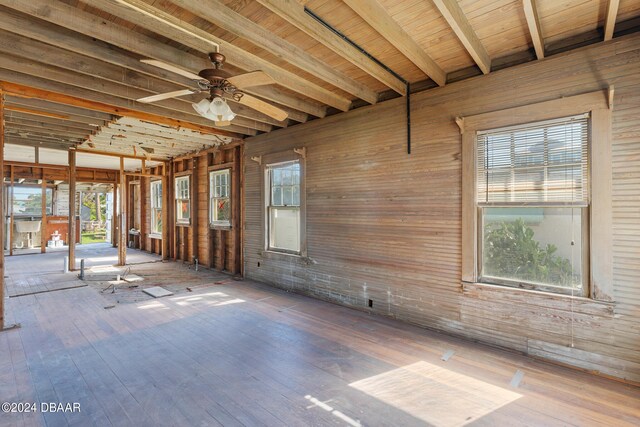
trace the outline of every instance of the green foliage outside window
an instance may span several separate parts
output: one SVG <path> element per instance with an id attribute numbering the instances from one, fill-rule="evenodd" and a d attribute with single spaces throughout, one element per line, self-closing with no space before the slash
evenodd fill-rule
<path id="1" fill-rule="evenodd" d="M 571 262 L 566 258 L 556 255 L 557 247 L 551 243 L 541 247 L 539 242 L 534 239 L 534 230 L 526 225 L 522 217 L 512 221 L 503 221 L 486 225 L 484 235 L 483 262 L 483 275 L 492 277 L 529 282 L 543 283 L 566 287 L 576 286 L 573 282 Z"/>

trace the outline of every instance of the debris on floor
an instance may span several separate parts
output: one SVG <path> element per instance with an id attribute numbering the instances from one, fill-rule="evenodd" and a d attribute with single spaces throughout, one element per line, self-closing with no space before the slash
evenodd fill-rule
<path id="1" fill-rule="evenodd" d="M 155 287 L 151 287 L 143 289 L 142 290 L 143 292 L 155 298 L 160 298 L 162 297 L 174 295 L 174 293 L 166 289 L 159 286 L 153 286 Z"/>

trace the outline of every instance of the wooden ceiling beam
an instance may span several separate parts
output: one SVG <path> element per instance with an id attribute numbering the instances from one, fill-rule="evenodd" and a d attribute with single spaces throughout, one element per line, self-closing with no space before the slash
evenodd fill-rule
<path id="1" fill-rule="evenodd" d="M 619 7 L 619 0 L 608 0 L 605 18 L 604 29 L 604 41 L 610 40 L 613 38 L 614 30 Z"/>
<path id="2" fill-rule="evenodd" d="M 227 133 L 251 135 L 256 134 L 256 130 L 233 125 L 226 128 L 229 130 L 215 129 L 207 125 L 211 122 L 207 119 L 198 117 L 185 113 L 167 109 L 159 106 L 142 104 L 98 90 L 92 90 L 53 80 L 49 80 L 30 74 L 29 70 L 33 70 L 35 74 L 39 74 L 43 69 L 49 67 L 44 65 L 36 66 L 31 62 L 10 60 L 4 55 L 0 55 L 0 63 L 6 63 L 0 66 L 0 80 L 11 82 L 27 87 L 31 87 L 81 98 L 87 101 L 107 104 L 131 115 L 134 110 L 146 116 L 148 114 L 152 117 L 163 117 L 169 120 L 179 121 L 185 127 L 194 126 L 205 131 L 209 129 L 222 135 Z M 66 77 L 72 79 L 71 75 Z M 112 107 L 109 111 L 114 111 Z"/>
<path id="3" fill-rule="evenodd" d="M 112 81 L 81 74 L 68 70 L 36 62 L 35 60 L 23 58 L 15 55 L 11 54 L 0 55 L 0 68 L 14 71 L 36 77 L 61 83 L 88 90 L 95 91 L 128 100 L 127 105 L 131 105 L 137 108 L 143 108 L 155 111 L 168 117 L 178 117 L 175 112 L 182 113 L 182 118 L 191 121 L 205 125 L 213 122 L 198 115 L 189 103 L 173 99 L 164 100 L 153 104 L 142 104 L 134 102 L 136 98 L 154 93 L 149 91 L 126 86 Z M 269 132 L 272 126 L 244 118 L 239 118 L 234 121 L 235 130 L 244 134 L 244 128 Z M 0 51 L 4 50 L 0 45 Z M 247 135 L 254 133 L 250 131 Z"/>
<path id="4" fill-rule="evenodd" d="M 32 127 L 42 128 L 44 130 L 56 130 L 80 133 L 87 135 L 99 129 L 95 127 L 80 127 L 70 126 L 62 122 L 57 122 L 53 123 L 40 120 L 33 120 L 33 116 L 27 116 L 27 118 L 17 116 L 9 114 L 11 115 L 5 115 L 7 123 L 11 123 L 18 127 L 22 125 Z"/>
<path id="5" fill-rule="evenodd" d="M 54 115 L 46 115 L 44 111 L 38 110 L 33 110 L 28 108 L 24 108 L 14 105 L 6 105 L 5 110 L 9 115 L 26 120 L 37 121 L 59 125 L 64 125 L 77 128 L 96 129 L 103 125 L 107 122 L 88 119 L 85 119 L 81 121 L 69 120 L 69 116 L 64 116 L 53 113 L 50 113 Z"/>
<path id="6" fill-rule="evenodd" d="M 458 0 L 432 0 L 434 4 L 440 12 L 473 59 L 484 74 L 488 74 L 491 70 L 491 59 L 458 3 Z"/>
<path id="7" fill-rule="evenodd" d="M 123 131 L 119 129 L 114 129 L 105 127 L 101 131 L 90 136 L 89 141 L 93 142 L 98 141 L 117 141 L 128 142 L 138 144 L 142 144 L 149 148 L 162 149 L 160 148 L 175 149 L 200 148 L 204 146 L 209 146 L 216 145 L 216 141 L 195 141 L 177 138 L 172 140 L 142 133 L 131 131 Z"/>
<path id="8" fill-rule="evenodd" d="M 543 59 L 545 55 L 544 39 L 542 35 L 539 17 L 536 6 L 536 0 L 523 0 L 523 4 L 524 12 L 527 23 L 534 48 L 538 59 Z"/>
<path id="9" fill-rule="evenodd" d="M 51 102 L 44 100 L 7 96 L 7 105 L 12 106 L 29 109 L 35 109 L 53 113 L 62 116 L 67 120 L 92 124 L 101 125 L 114 119 L 113 115 L 100 112 Z"/>
<path id="10" fill-rule="evenodd" d="M 203 0 L 195 2 L 190 0 L 172 0 L 173 3 L 194 14 L 256 45 L 285 60 L 298 68 L 371 104 L 375 104 L 378 99 L 377 93 L 361 83 L 337 71 L 325 62 L 314 57 L 299 47 L 279 37 L 275 37 L 273 33 L 232 10 L 219 0 Z"/>
<path id="11" fill-rule="evenodd" d="M 121 49 L 96 39 L 33 17 L 29 17 L 0 6 L 0 28 L 31 39 L 49 41 L 50 44 L 81 55 L 99 60 L 104 63 L 112 64 L 136 71 L 145 75 L 185 87 L 193 87 L 193 81 L 187 78 L 141 62 Z M 299 122 L 305 122 L 307 118 L 306 113 L 319 117 L 324 117 L 327 109 L 309 101 L 287 94 L 274 87 L 262 86 L 263 87 L 248 88 L 245 92 L 286 105 L 290 118 Z"/>
<path id="12" fill-rule="evenodd" d="M 136 109 L 136 110 L 122 106 L 113 105 L 96 100 L 86 99 L 66 93 L 62 90 L 65 85 L 56 84 L 55 88 L 63 91 L 59 92 L 0 80 L 0 89 L 13 96 L 29 98 L 38 98 L 53 102 L 74 106 L 121 116 L 125 116 L 179 128 L 184 128 L 194 130 L 206 134 L 214 134 L 227 137 L 231 139 L 242 139 L 241 135 L 236 133 L 221 130 L 152 113 Z M 85 91 L 81 91 L 81 95 L 91 95 Z"/>
<path id="13" fill-rule="evenodd" d="M 357 0 L 344 0 L 344 2 L 362 18 L 384 38 L 388 41 L 415 65 L 440 86 L 446 85 L 446 74 L 438 65 L 424 50 L 388 13 L 386 9 L 376 0 L 369 0 L 365 1 Z"/>
<path id="14" fill-rule="evenodd" d="M 93 0 L 92 6 L 145 28 L 206 54 L 213 51 L 212 44 L 220 44 L 230 63 L 248 71 L 262 70 L 267 73 L 282 86 L 343 111 L 349 110 L 351 101 L 255 55 L 217 38 L 211 34 L 139 0 Z M 199 57 L 176 49 L 144 35 L 110 22 L 106 22 L 98 17 L 68 6 L 54 8 L 49 6 L 46 14 L 40 14 L 37 6 L 51 3 L 46 0 L 30 0 L 28 7 L 20 7 L 42 18 L 51 22 L 54 18 L 56 23 L 145 56 L 172 64 L 178 64 L 182 68 L 195 72 L 205 68 L 211 68 L 211 64 L 206 55 Z"/>
<path id="15" fill-rule="evenodd" d="M 304 10 L 304 6 L 295 0 L 256 0 L 262 5 L 327 47 L 368 74 L 398 93 L 402 95 L 406 95 L 406 86 L 403 81 L 394 76 L 374 62 L 359 50 L 335 34 L 329 29 L 325 27 L 310 16 Z"/>
<path id="16" fill-rule="evenodd" d="M 134 89 L 127 91 L 127 98 L 134 99 L 138 97 L 174 91 L 183 87 L 142 74 L 134 70 L 127 70 L 122 67 L 92 58 L 80 55 L 58 47 L 47 44 L 5 31 L 0 30 L 0 50 L 10 54 L 100 79 L 104 79 L 117 84 Z M 239 116 L 247 119 L 285 128 L 288 123 L 275 120 L 268 116 L 232 101 L 234 112 Z M 193 96 L 173 99 L 173 105 L 180 107 L 179 111 L 195 114 L 191 106 L 191 102 L 196 102 L 203 98 L 204 94 L 197 94 Z M 250 122 L 243 122 L 241 118 L 236 124 L 247 127 L 252 127 Z M 257 130 L 266 131 L 271 130 L 268 126 L 262 126 Z"/>
<path id="17" fill-rule="evenodd" d="M 10 135 L 5 135 L 5 143 L 7 144 L 24 146 L 35 147 L 58 149 L 67 149 L 76 145 L 76 142 L 69 142 L 59 141 L 57 142 L 49 140 L 39 140 L 35 138 L 26 138 L 18 137 Z"/>

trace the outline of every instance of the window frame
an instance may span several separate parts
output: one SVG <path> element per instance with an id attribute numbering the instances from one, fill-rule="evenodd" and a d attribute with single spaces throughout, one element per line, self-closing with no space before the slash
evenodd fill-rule
<path id="1" fill-rule="evenodd" d="M 261 157 L 262 173 L 263 189 L 262 193 L 263 205 L 262 225 L 264 241 L 264 250 L 266 254 L 277 254 L 288 256 L 307 257 L 306 232 L 306 180 L 305 176 L 306 172 L 306 148 L 297 148 L 295 149 L 266 155 Z M 300 179 L 299 188 L 300 194 L 299 217 L 299 251 L 295 251 L 271 246 L 271 207 L 271 186 L 270 169 L 274 166 L 292 162 L 298 162 L 300 169 Z M 285 206 L 278 206 L 279 209 L 289 209 Z"/>
<path id="2" fill-rule="evenodd" d="M 175 201 L 176 217 L 175 215 L 177 225 L 190 225 L 191 223 L 192 212 L 191 201 L 191 175 L 175 176 L 174 183 Z M 180 203 L 185 201 L 189 204 L 189 218 L 183 218 L 181 212 L 180 207 Z M 186 181 L 188 194 L 186 198 L 181 195 L 178 188 L 179 182 L 183 182 L 181 181 Z"/>
<path id="3" fill-rule="evenodd" d="M 156 220 L 155 211 L 159 211 L 161 220 L 162 222 L 162 190 L 163 180 L 150 181 L 150 196 L 151 230 L 150 234 L 154 237 L 158 236 L 162 236 L 162 227 L 164 226 L 161 222 L 160 226 L 160 231 L 156 231 Z M 159 197 L 158 195 L 159 206 L 155 206 L 154 199 L 154 187 L 159 187 Z"/>
<path id="4" fill-rule="evenodd" d="M 210 227 L 221 228 L 232 228 L 232 223 L 233 202 L 232 184 L 231 180 L 232 176 L 232 172 L 231 168 L 226 168 L 222 169 L 214 170 L 209 171 L 209 221 Z M 215 219 L 215 212 L 217 212 L 214 208 L 216 201 L 221 199 L 228 199 L 230 215 L 229 220 L 219 220 Z M 227 174 L 227 197 L 215 197 L 215 176 L 223 175 Z"/>
<path id="5" fill-rule="evenodd" d="M 607 102 L 607 93 L 603 90 L 580 95 L 464 117 L 457 120 L 462 136 L 462 287 L 467 284 L 475 286 L 493 285 L 481 282 L 479 261 L 481 263 L 481 221 L 477 198 L 477 132 L 522 124 L 539 122 L 586 113 L 590 115 L 589 138 L 589 204 L 583 217 L 583 241 L 588 242 L 583 248 L 583 261 L 586 265 L 585 274 L 585 296 L 594 300 L 613 301 L 612 236 L 612 221 L 611 202 L 612 184 L 611 161 L 611 111 Z M 534 290 L 553 296 L 567 296 L 560 293 L 537 286 Z M 517 292 L 523 291 L 517 282 L 515 287 L 503 287 Z"/>

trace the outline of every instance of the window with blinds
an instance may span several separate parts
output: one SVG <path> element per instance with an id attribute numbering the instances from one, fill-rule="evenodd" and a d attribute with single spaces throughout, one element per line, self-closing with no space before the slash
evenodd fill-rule
<path id="1" fill-rule="evenodd" d="M 547 121 L 477 132 L 477 203 L 481 235 L 479 241 L 479 277 L 482 282 L 555 292 L 587 295 L 586 250 L 588 245 L 587 224 L 589 197 L 589 115 L 580 115 Z"/>
<path id="2" fill-rule="evenodd" d="M 566 204 L 574 206 L 586 206 L 588 202 L 588 150 L 589 118 L 587 114 L 548 121 L 477 132 L 477 201 L 479 205 L 538 203 L 542 205 L 551 204 Z"/>

